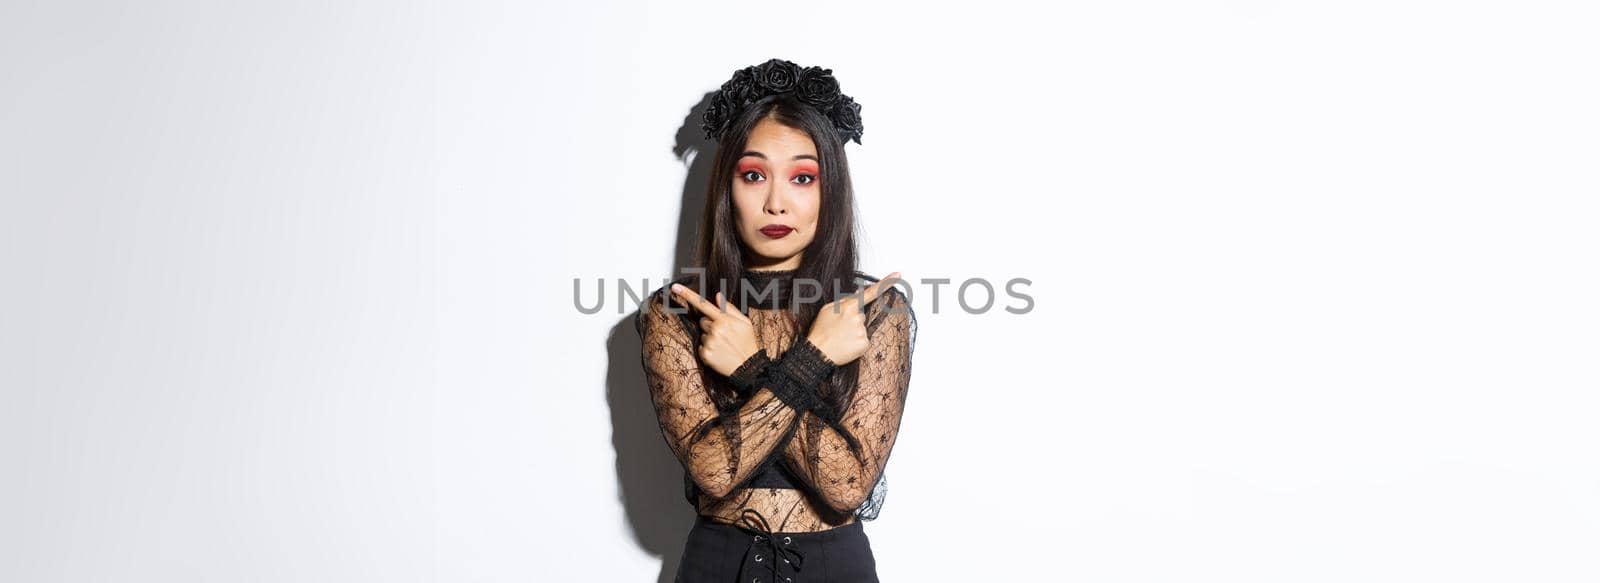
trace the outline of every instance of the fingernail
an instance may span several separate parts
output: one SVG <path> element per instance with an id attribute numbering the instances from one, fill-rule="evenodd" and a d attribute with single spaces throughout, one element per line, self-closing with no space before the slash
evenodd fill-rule
<path id="1" fill-rule="evenodd" d="M 681 284 L 673 283 L 670 289 L 675 292 L 681 292 L 685 288 Z"/>

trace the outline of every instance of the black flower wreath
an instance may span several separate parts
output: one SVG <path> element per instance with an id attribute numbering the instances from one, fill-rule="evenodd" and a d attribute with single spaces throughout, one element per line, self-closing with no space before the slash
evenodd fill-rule
<path id="1" fill-rule="evenodd" d="M 860 114 L 861 106 L 850 97 L 840 93 L 838 81 L 833 77 L 831 70 L 813 66 L 803 68 L 787 60 L 771 59 L 765 63 L 737 70 L 712 99 L 703 114 L 703 128 L 707 139 L 721 139 L 741 111 L 763 98 L 776 94 L 792 94 L 800 101 L 812 106 L 829 118 L 843 141 L 854 141 L 860 145 L 863 131 Z"/>

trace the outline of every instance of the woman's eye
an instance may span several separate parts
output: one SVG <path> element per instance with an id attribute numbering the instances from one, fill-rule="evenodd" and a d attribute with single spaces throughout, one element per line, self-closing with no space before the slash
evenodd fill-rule
<path id="1" fill-rule="evenodd" d="M 809 174 L 800 174 L 795 177 L 795 181 L 803 178 L 807 180 L 800 184 L 810 184 L 816 181 L 816 176 Z"/>
<path id="2" fill-rule="evenodd" d="M 741 174 L 745 181 L 750 182 L 754 182 L 759 180 L 761 176 L 760 173 L 754 170 L 750 170 Z M 752 174 L 756 178 L 751 178 Z"/>

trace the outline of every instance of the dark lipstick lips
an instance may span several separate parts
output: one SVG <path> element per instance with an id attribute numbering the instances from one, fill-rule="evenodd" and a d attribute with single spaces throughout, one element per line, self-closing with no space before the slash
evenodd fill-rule
<path id="1" fill-rule="evenodd" d="M 774 224 L 763 227 L 760 230 L 763 234 L 771 238 L 782 238 L 794 230 L 792 227 Z"/>

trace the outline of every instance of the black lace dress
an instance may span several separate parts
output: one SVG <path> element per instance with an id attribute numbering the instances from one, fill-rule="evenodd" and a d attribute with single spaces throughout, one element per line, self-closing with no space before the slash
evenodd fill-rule
<path id="1" fill-rule="evenodd" d="M 790 488 L 802 490 L 811 508 L 833 525 L 847 520 L 851 514 L 862 520 L 874 520 L 885 501 L 888 483 L 883 473 L 899 429 L 909 385 L 917 322 L 904 293 L 891 287 L 864 308 L 870 347 L 856 360 L 841 367 L 831 362 L 797 330 L 792 271 L 746 271 L 744 284 L 775 293 L 750 299 L 732 293 L 729 301 L 744 310 L 754 325 L 762 348 L 727 378 L 703 365 L 698 356 L 699 314 L 673 301 L 667 285 L 648 295 L 635 320 L 641 337 L 643 366 L 664 438 L 685 469 L 685 496 L 698 509 L 703 495 L 736 508 L 758 488 Z M 857 289 L 878 280 L 858 273 Z"/>

